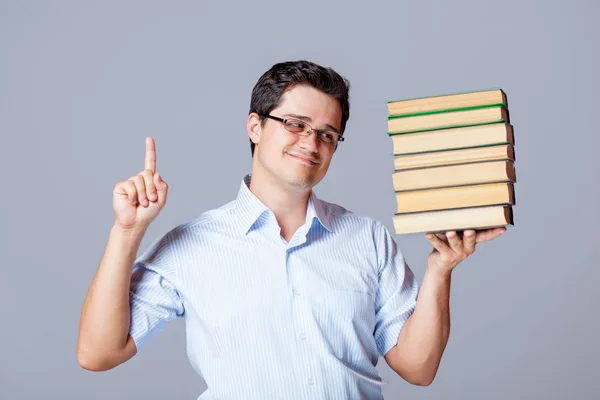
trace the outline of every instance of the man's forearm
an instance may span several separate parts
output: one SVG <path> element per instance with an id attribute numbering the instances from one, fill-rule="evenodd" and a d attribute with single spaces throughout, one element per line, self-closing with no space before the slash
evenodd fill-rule
<path id="1" fill-rule="evenodd" d="M 111 230 L 105 252 L 85 299 L 81 314 L 77 351 L 81 360 L 88 362 L 98 354 L 108 354 L 121 349 L 125 346 L 127 340 L 130 320 L 129 289 L 131 278 L 131 273 L 135 257 L 145 232 L 124 232 L 114 225 Z"/>
<path id="2" fill-rule="evenodd" d="M 437 273 L 428 269 L 425 275 L 414 312 L 404 325 L 399 336 L 395 356 L 399 359 L 395 364 L 404 367 L 403 375 L 411 376 L 413 380 L 422 384 L 430 384 L 435 376 L 449 337 L 450 325 L 449 304 L 451 273 Z"/>

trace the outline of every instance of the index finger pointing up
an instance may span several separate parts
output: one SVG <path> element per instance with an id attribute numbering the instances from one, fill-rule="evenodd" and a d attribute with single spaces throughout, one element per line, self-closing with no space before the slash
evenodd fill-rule
<path id="1" fill-rule="evenodd" d="M 146 148 L 145 165 L 145 169 L 149 169 L 150 170 L 154 173 L 156 170 L 156 158 L 155 143 L 152 137 L 147 137 L 146 140 Z"/>

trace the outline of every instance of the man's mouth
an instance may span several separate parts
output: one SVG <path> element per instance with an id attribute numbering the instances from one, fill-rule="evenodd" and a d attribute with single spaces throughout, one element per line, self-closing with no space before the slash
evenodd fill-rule
<path id="1" fill-rule="evenodd" d="M 315 159 L 310 157 L 300 156 L 302 155 L 292 154 L 288 153 L 290 156 L 305 164 L 313 166 L 313 165 L 317 165 L 319 162 Z"/>

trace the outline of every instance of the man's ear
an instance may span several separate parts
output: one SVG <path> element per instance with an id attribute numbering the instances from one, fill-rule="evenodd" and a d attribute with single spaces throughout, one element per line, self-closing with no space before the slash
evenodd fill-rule
<path id="1" fill-rule="evenodd" d="M 260 140 L 261 132 L 261 123 L 260 118 L 257 113 L 253 113 L 255 112 L 249 114 L 247 121 L 247 129 L 248 135 L 250 139 L 254 144 L 258 144 Z"/>

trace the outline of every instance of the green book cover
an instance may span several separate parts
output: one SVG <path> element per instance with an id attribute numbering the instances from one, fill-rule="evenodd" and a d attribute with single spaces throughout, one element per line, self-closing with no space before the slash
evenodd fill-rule
<path id="1" fill-rule="evenodd" d="M 493 104 L 489 104 L 477 106 L 443 109 L 431 111 L 421 112 L 402 114 L 394 114 L 388 115 L 388 120 L 393 119 L 397 119 L 418 116 L 437 114 L 441 114 L 445 113 L 454 112 L 474 110 L 488 108 L 502 107 L 506 108 L 504 103 L 495 103 Z"/>
<path id="2" fill-rule="evenodd" d="M 480 123 L 466 124 L 456 124 L 432 128 L 412 130 L 406 131 L 401 131 L 387 132 L 389 136 L 397 135 L 402 134 L 408 134 L 421 132 L 434 131 L 448 129 L 464 127 L 485 125 L 498 123 L 502 122 L 506 123 L 510 123 L 510 118 L 501 118 L 494 121 L 488 121 Z"/>

